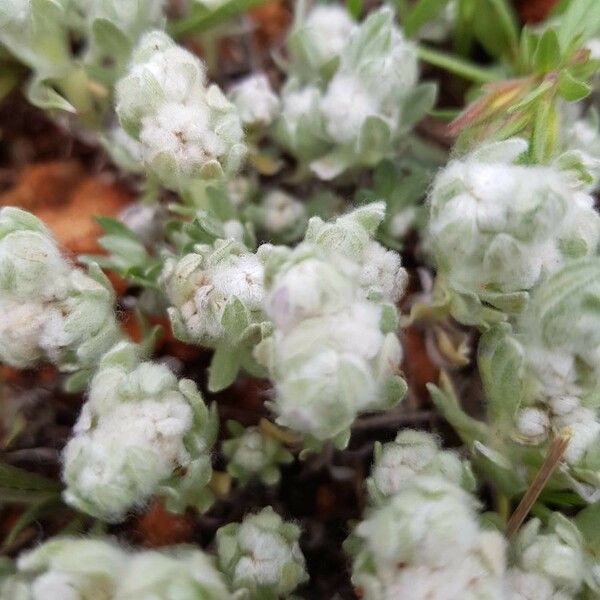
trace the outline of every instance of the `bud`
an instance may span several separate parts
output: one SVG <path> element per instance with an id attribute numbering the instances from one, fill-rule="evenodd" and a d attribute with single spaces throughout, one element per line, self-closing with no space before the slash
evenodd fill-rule
<path id="1" fill-rule="evenodd" d="M 68 442 L 63 454 L 64 466 L 63 477 L 67 487 L 63 496 L 68 503 L 82 511 L 110 522 L 122 521 L 128 511 L 144 505 L 153 494 L 167 496 L 167 505 L 180 511 L 189 501 L 203 509 L 211 502 L 206 487 L 211 476 L 210 451 L 217 435 L 216 413 L 206 407 L 194 383 L 189 380 L 178 380 L 166 366 L 151 362 L 140 362 L 139 347 L 122 341 L 104 356 L 91 383 L 87 401 L 74 428 L 74 437 Z"/>
<path id="2" fill-rule="evenodd" d="M 305 206 L 301 201 L 281 190 L 276 189 L 269 192 L 262 198 L 259 206 L 251 207 L 250 213 L 258 228 L 266 233 L 271 241 L 286 243 L 297 241 L 304 234 L 307 222 Z"/>
<path id="3" fill-rule="evenodd" d="M 521 410 L 517 417 L 516 427 L 521 436 L 527 441 L 534 443 L 538 443 L 546 440 L 550 427 L 550 420 L 547 414 L 543 409 L 529 407 Z"/>
<path id="4" fill-rule="evenodd" d="M 279 98 L 273 91 L 266 75 L 262 74 L 255 74 L 247 77 L 232 87 L 228 94 L 229 98 L 237 109 L 242 123 L 249 126 L 267 126 L 271 124 L 277 116 L 279 112 Z"/>
<path id="5" fill-rule="evenodd" d="M 264 295 L 263 284 L 263 266 L 259 257 L 249 251 L 239 242 L 232 240 L 218 240 L 212 245 L 196 245 L 196 251 L 179 259 L 171 258 L 166 261 L 161 280 L 171 304 L 169 313 L 174 333 L 179 339 L 201 345 L 214 346 L 216 342 L 229 336 L 236 337 L 251 323 L 259 321 L 262 315 L 261 307 Z"/>
<path id="6" fill-rule="evenodd" d="M 239 480 L 242 485 L 254 478 L 259 478 L 266 486 L 275 484 L 280 480 L 279 464 L 287 464 L 293 461 L 293 455 L 283 447 L 281 443 L 261 430 L 260 427 L 250 427 L 246 428 L 234 421 L 229 421 L 228 426 L 231 437 L 223 442 L 223 451 L 228 460 L 227 471 L 231 476 Z"/>
<path id="7" fill-rule="evenodd" d="M 440 450 L 438 438 L 425 432 L 413 430 L 402 430 L 397 435 L 395 441 L 382 445 L 376 441 L 371 477 L 367 481 L 367 487 L 372 503 L 381 503 L 400 492 L 409 480 L 418 475 L 438 475 L 447 479 L 457 485 L 464 487 L 470 491 L 474 486 L 474 478 L 468 463 L 462 462 L 454 452 Z"/>
<path id="8" fill-rule="evenodd" d="M 244 590 L 250 597 L 263 597 L 286 598 L 301 584 L 309 579 L 305 569 L 305 561 L 299 546 L 300 528 L 293 524 L 285 522 L 269 506 L 258 513 L 247 516 L 241 523 L 232 523 L 220 528 L 217 532 L 216 541 L 220 567 L 236 591 Z"/>

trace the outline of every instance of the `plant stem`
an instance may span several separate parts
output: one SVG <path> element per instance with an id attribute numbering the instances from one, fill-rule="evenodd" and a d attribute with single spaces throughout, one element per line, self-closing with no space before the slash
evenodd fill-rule
<path id="1" fill-rule="evenodd" d="M 499 76 L 491 71 L 477 66 L 459 57 L 424 46 L 420 45 L 417 48 L 417 53 L 420 59 L 428 63 L 446 70 L 459 76 L 467 80 L 479 83 L 492 83 L 500 80 Z"/>

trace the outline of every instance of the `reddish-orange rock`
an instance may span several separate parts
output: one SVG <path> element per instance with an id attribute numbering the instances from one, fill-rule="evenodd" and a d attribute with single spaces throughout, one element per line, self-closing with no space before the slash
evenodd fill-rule
<path id="1" fill-rule="evenodd" d="M 52 161 L 28 166 L 22 171 L 18 183 L 11 189 L 0 196 L 0 206 L 10 205 L 17 206 L 31 212 L 43 220 L 50 229 L 63 249 L 74 256 L 87 253 L 98 253 L 102 251 L 96 240 L 103 233 L 93 218 L 97 216 L 116 216 L 122 208 L 132 200 L 131 194 L 108 177 L 94 176 L 86 176 L 81 165 L 75 161 Z"/>
<path id="2" fill-rule="evenodd" d="M 75 187 L 62 206 L 58 208 L 46 207 L 39 209 L 36 213 L 48 226 L 52 231 L 61 245 L 75 255 L 82 254 L 103 252 L 98 244 L 97 239 L 103 232 L 94 219 L 97 216 L 108 216 L 115 217 L 132 199 L 131 195 L 123 188 L 116 183 L 96 177 L 88 177 Z"/>
<path id="3" fill-rule="evenodd" d="M 542 21 L 546 18 L 557 2 L 557 0 L 517 0 L 516 5 L 517 10 L 521 19 L 525 23 L 534 23 Z"/>
<path id="4" fill-rule="evenodd" d="M 193 535 L 194 523 L 193 517 L 188 513 L 178 514 L 171 513 L 166 510 L 162 501 L 156 498 L 150 506 L 147 512 L 136 519 L 135 528 L 136 537 L 139 538 L 141 545 L 151 548 L 187 542 L 191 541 Z"/>
<path id="5" fill-rule="evenodd" d="M 273 44 L 281 39 L 287 31 L 292 19 L 292 15 L 281 0 L 276 0 L 254 8 L 249 11 L 250 18 L 256 25 L 255 37 L 261 47 L 269 47 Z"/>
<path id="6" fill-rule="evenodd" d="M 76 161 L 50 161 L 30 165 L 24 168 L 15 186 L 0 196 L 0 205 L 4 206 L 8 205 L 17 206 L 26 210 L 34 212 L 41 209 L 47 209 L 51 207 L 60 207 L 70 195 L 74 189 L 85 176 L 82 166 Z"/>

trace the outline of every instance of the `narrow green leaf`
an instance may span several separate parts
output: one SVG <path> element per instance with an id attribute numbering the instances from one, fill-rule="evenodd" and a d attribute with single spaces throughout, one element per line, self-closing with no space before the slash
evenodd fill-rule
<path id="1" fill-rule="evenodd" d="M 250 9 L 265 3 L 268 0 L 228 0 L 211 11 L 201 10 L 192 10 L 189 16 L 182 19 L 170 22 L 167 27 L 167 31 L 171 36 L 176 37 L 200 33 L 223 23 L 245 13 Z"/>
<path id="2" fill-rule="evenodd" d="M 478 0 L 476 9 L 473 14 L 472 28 L 477 39 L 487 52 L 493 56 L 499 58 L 503 57 L 512 60 L 518 56 L 519 46 L 518 21 L 511 6 L 507 0 Z"/>
<path id="3" fill-rule="evenodd" d="M 58 501 L 60 497 L 57 496 L 41 500 L 30 505 L 19 517 L 14 523 L 3 541 L 3 546 L 6 547 L 13 543 L 21 531 L 41 517 L 44 512 Z"/>
<path id="4" fill-rule="evenodd" d="M 51 479 L 45 477 L 5 463 L 0 463 L 0 488 L 19 490 L 55 491 L 61 488 L 59 483 Z"/>
<path id="5" fill-rule="evenodd" d="M 449 72 L 459 76 L 467 80 L 479 83 L 489 83 L 498 81 L 502 78 L 498 74 L 492 71 L 474 64 L 466 60 L 448 53 L 439 51 L 420 44 L 417 48 L 417 53 L 420 59 L 428 63 L 441 68 Z"/>
<path id="6" fill-rule="evenodd" d="M 427 23 L 436 18 L 447 4 L 449 0 L 418 0 L 406 16 L 402 23 L 404 31 L 407 37 L 412 37 Z"/>

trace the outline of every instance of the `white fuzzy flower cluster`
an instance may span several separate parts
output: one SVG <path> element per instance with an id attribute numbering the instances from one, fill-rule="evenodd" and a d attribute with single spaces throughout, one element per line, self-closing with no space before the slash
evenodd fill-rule
<path id="1" fill-rule="evenodd" d="M 270 125 L 278 115 L 280 104 L 278 96 L 274 93 L 267 77 L 265 74 L 254 74 L 245 78 L 232 87 L 228 94 L 230 100 L 237 108 L 241 121 L 245 126 L 254 127 L 264 127 Z"/>
<path id="2" fill-rule="evenodd" d="M 512 600 L 572 600 L 579 597 L 589 583 L 595 594 L 588 597 L 595 597 L 599 591 L 591 576 L 585 554 L 583 537 L 575 525 L 559 513 L 552 513 L 547 530 L 542 531 L 539 519 L 530 520 L 519 532 L 510 549 L 510 566 L 506 578 L 506 597 Z"/>
<path id="3" fill-rule="evenodd" d="M 288 44 L 292 58 L 290 77 L 283 89 L 281 116 L 275 128 L 276 139 L 303 162 L 308 162 L 317 176 L 323 179 L 332 179 L 347 169 L 356 166 L 372 166 L 392 152 L 400 138 L 422 114 L 419 110 L 428 111 L 427 101 L 419 88 L 420 104 L 410 118 L 406 109 L 417 89 L 418 63 L 414 46 L 404 38 L 396 24 L 393 11 L 387 6 L 371 13 L 361 25 L 355 27 L 350 19 L 341 17 L 340 7 L 317 7 L 292 32 Z M 323 23 L 329 18 L 329 26 Z M 329 38 L 331 28 L 335 31 Z"/>
<path id="4" fill-rule="evenodd" d="M 407 429 L 399 432 L 393 442 L 383 444 L 376 442 L 374 452 L 374 461 L 370 477 L 366 483 L 371 503 L 381 505 L 401 491 L 412 478 L 419 475 L 440 476 L 470 492 L 475 488 L 475 480 L 469 464 L 460 460 L 455 452 L 441 450 L 438 439 L 431 434 L 421 431 Z"/>
<path id="5" fill-rule="evenodd" d="M 516 437 L 519 442 L 543 447 L 553 433 L 568 433 L 570 438 L 563 460 L 571 467 L 570 473 L 576 480 L 590 485 L 592 490 L 600 489 L 600 461 L 597 450 L 600 443 L 600 414 L 598 410 L 597 391 L 600 378 L 600 357 L 598 350 L 600 343 L 600 321 L 595 304 L 600 300 L 600 259 L 596 257 L 571 262 L 543 283 L 533 292 L 528 308 L 517 321 L 511 336 L 521 350 L 524 360 L 522 377 L 524 393 L 521 405 L 515 417 Z M 575 485 L 576 490 L 585 495 L 584 488 Z"/>
<path id="6" fill-rule="evenodd" d="M 304 235 L 307 223 L 306 207 L 299 199 L 280 189 L 274 189 L 265 194 L 258 205 L 250 205 L 246 212 L 256 225 L 257 229 L 267 235 L 269 240 L 276 243 L 288 243 L 296 241 Z"/>
<path id="7" fill-rule="evenodd" d="M 141 144 L 142 158 L 147 168 L 166 186 L 180 191 L 195 178 L 210 179 L 237 172 L 245 155 L 242 128 L 237 110 L 216 85 L 207 85 L 204 66 L 198 58 L 178 45 L 161 31 L 153 31 L 144 35 L 135 49 L 129 71 L 118 83 L 116 89 L 117 102 L 116 110 L 123 128 Z"/>
<path id="8" fill-rule="evenodd" d="M 454 483 L 440 475 L 416 475 L 406 481 L 402 488 L 382 506 L 371 510 L 366 519 L 359 523 L 347 544 L 348 550 L 354 553 L 352 582 L 361 589 L 364 600 L 389 600 L 399 598 L 414 600 L 504 600 L 505 543 L 499 532 L 483 530 L 478 521 L 475 499 Z"/>
<path id="9" fill-rule="evenodd" d="M 573 259 L 593 255 L 596 251 L 600 237 L 600 217 L 594 209 L 594 200 L 582 187 L 573 174 L 550 166 L 518 164 L 518 160 L 527 149 L 527 142 L 516 138 L 482 147 L 464 158 L 450 162 L 437 177 L 430 194 L 430 217 L 429 232 L 438 269 L 439 284 L 472 307 L 485 303 L 504 312 L 517 312 L 523 308 L 531 289 Z M 477 310 L 457 310 L 455 317 L 469 323 L 477 320 Z"/>
<path id="10" fill-rule="evenodd" d="M 19 368 L 33 367 L 42 360 L 51 362 L 66 372 L 91 369 L 103 353 L 122 336 L 114 313 L 114 293 L 109 282 L 97 267 L 91 267 L 87 274 L 71 265 L 62 255 L 56 243 L 42 222 L 32 215 L 17 208 L 5 207 L 0 212 L 0 360 L 4 363 Z"/>
<path id="11" fill-rule="evenodd" d="M 270 506 L 258 513 L 246 516 L 241 523 L 231 523 L 219 529 L 216 536 L 217 550 L 220 568 L 226 575 L 233 590 L 239 592 L 245 592 L 249 598 L 287 598 L 297 587 L 308 579 L 305 567 L 305 561 L 298 543 L 301 531 L 297 525 L 282 520 Z"/>
<path id="12" fill-rule="evenodd" d="M 104 356 L 91 383 L 88 399 L 74 428 L 74 435 L 65 448 L 63 454 L 64 466 L 63 477 L 66 484 L 65 501 L 82 511 L 107 521 L 121 521 L 128 511 L 144 504 L 155 494 L 165 496 L 168 508 L 181 510 L 191 503 L 204 510 L 210 503 L 211 497 L 206 488 L 212 474 L 210 454 L 217 434 L 217 414 L 206 407 L 194 383 L 190 380 L 178 380 L 166 366 L 157 363 L 140 361 L 140 349 L 132 343 L 120 342 Z"/>
<path id="13" fill-rule="evenodd" d="M 388 408 L 400 400 L 405 392 L 405 383 L 398 374 L 402 353 L 396 333 L 397 315 L 393 304 L 401 294 L 405 276 L 398 254 L 383 249 L 371 237 L 383 217 L 383 203 L 373 203 L 327 224 L 317 217 L 310 220 L 305 241 L 293 250 L 286 248 L 273 248 L 267 261 L 265 311 L 275 324 L 275 332 L 256 347 L 255 355 L 268 369 L 275 386 L 276 395 L 271 407 L 277 415 L 277 422 L 304 434 L 307 446 L 318 446 L 327 439 L 343 449 L 348 442 L 351 425 L 359 412 Z"/>
<path id="14" fill-rule="evenodd" d="M 244 428 L 241 424 L 231 420 L 227 425 L 231 437 L 223 442 L 222 446 L 223 452 L 228 460 L 227 471 L 232 477 L 239 480 L 242 485 L 254 478 L 258 478 L 266 485 L 275 485 L 279 480 L 281 475 L 279 469 L 279 464 L 287 464 L 293 461 L 293 455 L 283 447 L 282 443 L 259 427 L 250 427 Z"/>
<path id="15" fill-rule="evenodd" d="M 138 600 L 188 598 L 200 597 L 204 600 L 226 600 L 232 597 L 222 576 L 216 568 L 211 558 L 198 549 L 184 546 L 169 548 L 158 551 L 127 551 L 108 539 L 91 539 L 62 537 L 50 540 L 33 550 L 22 554 L 17 560 L 15 573 L 0 581 L 0 600 Z"/>
<path id="16" fill-rule="evenodd" d="M 197 245 L 194 252 L 179 258 L 166 259 L 161 281 L 172 306 L 168 310 L 174 334 L 181 340 L 200 345 L 215 346 L 220 340 L 237 337 L 250 325 L 261 320 L 264 295 L 263 279 L 264 270 L 260 254 L 253 254 L 240 242 L 231 239 L 217 241 L 212 245 Z"/>
<path id="17" fill-rule="evenodd" d="M 296 11 L 294 25 L 287 39 L 286 44 L 290 61 L 289 69 L 297 78 L 309 80 L 321 76 L 327 77 L 331 75 L 337 66 L 341 53 L 356 25 L 349 13 L 345 8 L 337 4 L 326 5 L 316 4 L 306 15 L 304 3 L 299 2 Z"/>

